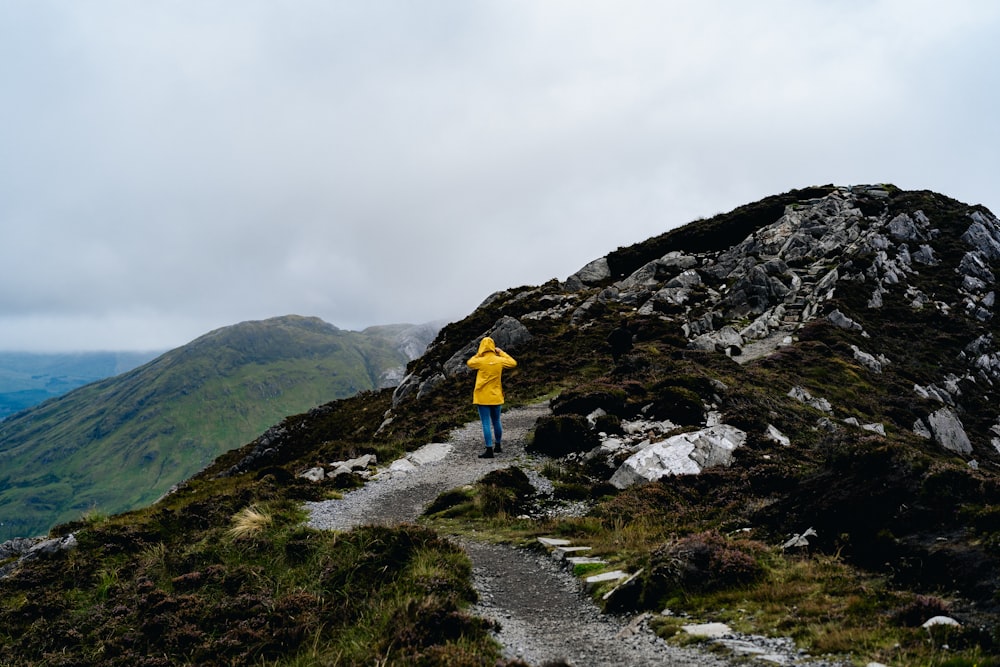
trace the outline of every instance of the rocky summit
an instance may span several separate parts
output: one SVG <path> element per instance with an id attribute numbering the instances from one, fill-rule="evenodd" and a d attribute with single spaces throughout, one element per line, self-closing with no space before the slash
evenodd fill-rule
<path id="1" fill-rule="evenodd" d="M 530 340 L 532 322 L 566 320 L 584 328 L 611 309 L 638 322 L 651 318 L 670 323 L 685 337 L 687 349 L 720 352 L 743 364 L 795 344 L 802 328 L 818 320 L 851 333 L 860 342 L 850 345 L 850 361 L 875 377 L 892 364 L 910 370 L 918 348 L 940 357 L 929 367 L 923 364 L 909 392 L 923 405 L 893 427 L 910 431 L 968 459 L 970 463 L 1000 460 L 1000 403 L 992 399 L 1000 376 L 1000 347 L 995 335 L 996 265 L 1000 257 L 1000 223 L 987 209 L 963 205 L 931 193 L 906 193 L 887 185 L 815 188 L 806 199 L 791 194 L 781 213 L 765 224 L 754 225 L 761 208 L 774 208 L 775 202 L 767 200 L 718 228 L 716 244 L 710 227 L 695 246 L 715 245 L 700 251 L 684 249 L 688 228 L 595 260 L 562 283 L 494 294 L 483 307 L 502 302 L 505 315 L 487 332 L 505 347 L 515 348 Z M 408 375 L 395 393 L 394 404 L 413 392 L 427 391 L 450 375 L 464 375 L 472 341 L 439 368 L 424 367 Z M 926 341 L 893 340 L 900 330 L 919 320 L 965 330 L 936 350 L 944 332 L 919 326 L 912 332 Z M 826 398 L 814 399 L 797 386 L 789 394 L 835 417 L 837 413 Z M 545 307 L 511 316 L 518 303 L 534 301 Z M 725 248 L 726 240 L 742 230 L 748 232 L 738 243 Z M 841 406 L 842 420 L 849 420 L 856 406 Z M 969 421 L 975 435 L 971 440 L 962 419 Z M 981 403 L 990 406 L 985 414 L 977 408 Z"/>
<path id="2" fill-rule="evenodd" d="M 802 656 L 824 656 L 825 664 L 1000 664 L 1000 349 L 995 289 L 1000 263 L 1000 222 L 989 210 L 932 192 L 877 185 L 812 187 L 783 193 L 686 225 L 595 259 L 568 278 L 495 292 L 464 319 L 445 325 L 423 355 L 408 364 L 400 385 L 338 400 L 286 418 L 241 448 L 227 453 L 149 508 L 116 517 L 92 517 L 56 527 L 45 541 L 4 545 L 0 586 L 0 639 L 10 664 L 379 664 L 524 665 L 497 641 L 516 633 L 524 656 L 547 654 L 528 645 L 540 616 L 532 571 L 503 571 L 503 580 L 518 578 L 509 595 L 533 613 L 487 620 L 474 611 L 501 607 L 481 586 L 499 575 L 480 557 L 473 577 L 468 555 L 485 551 L 478 537 L 543 554 L 538 537 L 588 554 L 566 566 L 600 610 L 632 618 L 629 627 L 669 641 L 706 627 L 737 655 L 744 637 L 767 637 L 784 664 L 820 664 Z M 468 359 L 486 334 L 519 361 L 503 378 L 511 426 L 501 455 L 482 463 Z M 304 506 L 328 508 L 331 519 L 319 527 L 304 520 Z M 366 522 L 365 497 L 379 499 Z"/>

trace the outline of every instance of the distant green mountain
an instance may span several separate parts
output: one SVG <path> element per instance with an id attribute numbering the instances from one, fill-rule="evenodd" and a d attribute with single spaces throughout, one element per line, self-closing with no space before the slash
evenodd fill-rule
<path id="1" fill-rule="evenodd" d="M 0 420 L 49 399 L 66 393 L 78 387 L 128 371 L 158 356 L 162 351 L 149 352 L 98 352 L 50 353 L 0 352 Z"/>
<path id="2" fill-rule="evenodd" d="M 289 414 L 296 414 L 332 400 L 397 383 L 407 362 L 422 352 L 438 330 L 434 325 L 400 325 L 375 327 L 359 332 L 345 331 L 315 318 L 291 316 L 248 322 L 216 330 L 126 373 L 81 387 L 0 422 L 0 540 L 46 533 L 55 524 L 75 519 L 90 509 L 109 514 L 148 505 L 178 482 L 187 479 L 223 453 L 249 441 Z"/>

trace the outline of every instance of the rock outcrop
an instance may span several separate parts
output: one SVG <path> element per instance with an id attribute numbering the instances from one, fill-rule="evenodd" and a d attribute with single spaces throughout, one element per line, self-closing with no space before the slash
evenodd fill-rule
<path id="1" fill-rule="evenodd" d="M 800 328 L 822 316 L 833 325 L 870 337 L 857 321 L 837 308 L 826 306 L 843 284 L 862 285 L 868 290 L 867 308 L 875 312 L 885 307 L 888 292 L 904 293 L 910 310 L 934 309 L 944 316 L 961 311 L 983 323 L 993 320 L 996 304 L 996 278 L 990 266 L 1000 259 L 1000 220 L 984 209 L 969 207 L 966 230 L 960 235 L 964 255 L 947 283 L 931 293 L 918 279 L 922 272 L 938 266 L 953 240 L 942 235 L 934 220 L 920 209 L 895 213 L 886 205 L 893 191 L 889 186 L 869 185 L 831 188 L 827 195 L 789 205 L 771 224 L 762 225 L 730 248 L 702 253 L 670 251 L 623 276 L 613 277 L 606 257 L 591 262 L 564 283 L 564 289 L 587 297 L 573 310 L 573 321 L 583 322 L 597 305 L 616 304 L 643 315 L 657 315 L 677 321 L 692 349 L 726 352 L 741 364 L 794 342 Z M 914 388 L 916 396 L 940 401 L 952 409 L 919 415 L 913 431 L 934 439 L 941 447 L 960 455 L 970 455 L 974 448 L 960 421 L 961 406 L 954 373 L 945 373 L 929 386 Z M 966 367 L 968 381 L 1000 382 L 1000 349 L 989 332 L 970 341 L 958 360 Z M 855 361 L 869 372 L 878 375 L 895 360 L 857 345 L 852 348 Z M 943 299 L 942 294 L 955 294 L 955 298 Z"/>
<path id="2" fill-rule="evenodd" d="M 492 335 L 500 346 L 513 350 L 530 343 L 532 322 L 565 321 L 580 328 L 609 308 L 676 324 L 691 350 L 723 353 L 743 364 L 795 343 L 803 327 L 819 320 L 861 337 L 849 346 L 854 365 L 874 381 L 900 360 L 883 351 L 862 324 L 867 316 L 899 303 L 898 294 L 912 312 L 936 311 L 944 318 L 960 312 L 983 323 L 992 320 L 995 304 L 994 263 L 1000 259 L 1000 220 L 980 207 L 968 207 L 960 239 L 942 234 L 939 222 L 921 208 L 890 206 L 898 191 L 887 185 L 816 188 L 812 198 L 797 198 L 730 245 L 692 247 L 664 245 L 664 253 L 637 261 L 614 253 L 591 261 L 559 285 L 498 292 L 486 299 L 481 307 L 519 313 L 517 318 L 503 314 L 490 328 L 471 340 L 448 341 L 453 349 L 436 364 L 417 365 L 396 388 L 392 406 L 430 394 L 450 378 L 467 373 L 465 363 L 482 335 Z M 914 400 L 940 403 L 939 407 L 922 407 L 905 426 L 948 452 L 971 459 L 978 444 L 1000 453 L 1000 430 L 981 443 L 971 437 L 963 424 L 962 386 L 970 382 L 1000 382 L 1000 351 L 990 331 L 967 341 L 953 365 L 942 365 L 942 374 L 913 387 Z M 693 471 L 704 452 L 693 445 L 690 434 L 678 436 L 665 428 L 661 442 L 644 447 L 627 434 L 599 435 L 593 417 L 587 432 L 555 448 L 553 455 L 577 454 L 612 459 L 628 452 L 631 461 L 616 474 L 615 485 Z M 816 428 L 827 431 L 853 426 L 884 435 L 887 425 L 853 418 L 851 409 L 796 385 L 788 395 L 818 410 Z M 833 299 L 847 287 L 865 294 L 862 310 L 849 312 Z M 921 280 L 923 273 L 936 271 L 945 260 L 956 264 L 954 273 L 935 273 L 931 282 Z M 763 437 L 785 445 L 787 440 L 773 425 Z M 703 420 L 699 425 L 704 432 L 731 427 Z M 1000 425 L 1000 409 L 993 408 L 992 422 Z M 392 424 L 393 410 L 387 412 L 383 426 Z M 538 303 L 526 314 L 519 304 Z M 957 260 L 954 243 L 963 244 Z M 934 287 L 944 277 L 950 284 Z M 678 455 L 682 444 L 691 451 Z M 601 445 L 593 449 L 592 434 Z"/>
<path id="3" fill-rule="evenodd" d="M 0 569 L 0 578 L 5 577 L 19 567 L 22 563 L 42 558 L 49 558 L 62 552 L 71 551 L 77 548 L 78 544 L 75 535 L 71 534 L 59 537 L 43 538 L 15 538 L 0 544 L 0 562 L 6 562 Z"/>
<path id="4" fill-rule="evenodd" d="M 705 469 L 718 466 L 728 466 L 732 461 L 734 451 L 746 442 L 746 433 L 730 425 L 717 425 L 694 432 L 679 434 L 657 443 L 644 443 L 639 452 L 635 453 L 622 464 L 610 479 L 611 484 L 620 489 L 639 483 L 655 481 L 667 475 L 678 475 L 697 474 Z"/>

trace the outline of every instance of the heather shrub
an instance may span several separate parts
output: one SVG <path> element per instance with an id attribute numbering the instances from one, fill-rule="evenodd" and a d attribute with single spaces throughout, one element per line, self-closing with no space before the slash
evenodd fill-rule
<path id="1" fill-rule="evenodd" d="M 523 511 L 534 494 L 534 488 L 525 473 L 517 467 L 511 467 L 492 471 L 482 478 L 477 484 L 480 490 L 480 504 L 484 516 L 494 516 L 502 514 L 517 514 Z"/>
<path id="2" fill-rule="evenodd" d="M 909 603 L 895 612 L 892 617 L 894 622 L 900 625 L 910 627 L 918 627 L 934 616 L 946 616 L 950 614 L 950 609 L 946 602 L 937 597 L 924 595 L 916 595 Z"/>
<path id="3" fill-rule="evenodd" d="M 425 515 L 430 516 L 436 515 L 445 518 L 480 518 L 523 513 L 534 496 L 534 489 L 530 481 L 523 471 L 516 466 L 492 471 L 486 475 L 475 484 L 444 492 L 431 502 L 425 511 Z"/>
<path id="4" fill-rule="evenodd" d="M 664 385 L 657 386 L 653 393 L 654 398 L 650 406 L 649 416 L 659 419 L 667 419 L 678 424 L 685 425 L 700 424 L 704 422 L 704 409 L 703 402 L 700 396 L 692 390 L 683 387 Z"/>
<path id="5" fill-rule="evenodd" d="M 596 432 L 592 430 L 585 417 L 578 415 L 564 415 L 560 416 L 545 416 L 539 419 L 535 430 L 533 442 L 526 448 L 528 451 L 554 457 L 561 457 L 571 453 L 589 451 L 599 444 Z"/>
<path id="6" fill-rule="evenodd" d="M 580 415 L 587 415 L 598 409 L 602 409 L 608 413 L 621 416 L 624 410 L 626 402 L 626 393 L 623 388 L 605 383 L 592 383 L 567 390 L 551 401 L 551 407 L 553 414 L 558 415 L 575 414 Z"/>
<path id="7" fill-rule="evenodd" d="M 644 599 L 648 605 L 656 605 L 663 597 L 691 592 L 706 592 L 750 584 L 762 576 L 764 571 L 758 560 L 764 550 L 764 545 L 748 540 L 733 540 L 713 531 L 706 531 L 671 541 L 653 550 L 650 555 L 649 573 L 645 583 Z"/>

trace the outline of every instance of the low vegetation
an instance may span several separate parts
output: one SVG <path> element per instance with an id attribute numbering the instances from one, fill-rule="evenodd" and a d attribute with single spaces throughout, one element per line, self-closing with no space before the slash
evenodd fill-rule
<path id="1" fill-rule="evenodd" d="M 375 657 L 387 664 L 446 664 L 452 660 L 471 665 L 462 655 L 477 655 L 477 664 L 491 664 L 496 652 L 487 637 L 488 625 L 465 614 L 461 608 L 476 596 L 469 586 L 470 565 L 461 550 L 424 528 L 362 528 L 343 535 L 302 528 L 303 514 L 295 503 L 277 501 L 251 511 L 242 510 L 233 516 L 233 528 L 206 525 L 192 544 L 179 544 L 169 538 L 176 521 L 200 520 L 214 524 L 223 517 L 203 506 L 201 516 L 191 516 L 193 506 L 175 513 L 165 508 L 137 524 L 134 515 L 81 531 L 81 547 L 63 559 L 32 568 L 31 576 L 14 576 L 5 587 L 2 664 L 67 665 L 160 665 L 363 664 Z"/>

